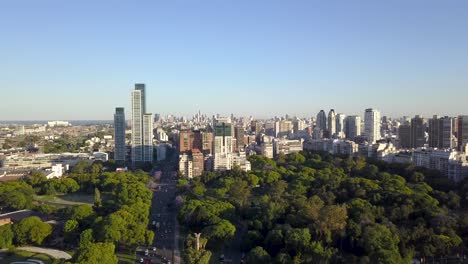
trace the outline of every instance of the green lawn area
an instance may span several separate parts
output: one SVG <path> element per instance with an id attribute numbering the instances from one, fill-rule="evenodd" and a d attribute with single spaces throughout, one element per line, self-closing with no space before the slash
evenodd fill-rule
<path id="1" fill-rule="evenodd" d="M 4 264 L 8 264 L 14 262 L 21 261 L 25 261 L 28 259 L 35 259 L 40 260 L 47 264 L 60 263 L 60 260 L 57 260 L 47 255 L 16 250 L 12 252 L 0 253 L 0 263 Z"/>
<path id="2" fill-rule="evenodd" d="M 33 198 L 37 201 L 43 202 L 43 203 L 56 206 L 63 207 L 75 205 L 86 204 L 92 205 L 94 202 L 94 194 L 74 193 L 72 194 L 60 194 L 53 196 L 41 195 L 43 196 L 37 195 Z"/>
<path id="3" fill-rule="evenodd" d="M 116 254 L 119 260 L 119 264 L 135 264 L 136 258 L 135 252 L 134 254 L 118 252 Z"/>

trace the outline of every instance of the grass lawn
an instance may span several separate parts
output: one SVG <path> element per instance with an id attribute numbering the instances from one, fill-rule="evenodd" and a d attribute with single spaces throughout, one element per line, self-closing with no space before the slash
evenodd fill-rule
<path id="1" fill-rule="evenodd" d="M 116 254 L 119 260 L 118 264 L 135 264 L 136 258 L 136 257 L 135 253 L 131 254 L 132 253 L 121 252 L 116 253 Z"/>
<path id="2" fill-rule="evenodd" d="M 94 202 L 94 194 L 74 193 L 72 194 L 60 194 L 53 196 L 54 195 L 50 196 L 45 195 L 41 196 L 37 195 L 33 198 L 37 201 L 43 202 L 43 203 L 56 206 L 63 207 L 75 205 L 86 204 L 92 205 Z"/>
<path id="3" fill-rule="evenodd" d="M 54 263 L 60 263 L 60 260 L 57 260 L 47 255 L 43 254 L 34 253 L 23 251 L 16 250 L 11 253 L 11 256 L 9 252 L 4 253 L 0 253 L 0 263 L 8 264 L 14 262 L 21 261 L 25 261 L 28 259 L 35 259 L 40 260 L 47 264 L 53 264 L 55 260 L 56 262 Z"/>

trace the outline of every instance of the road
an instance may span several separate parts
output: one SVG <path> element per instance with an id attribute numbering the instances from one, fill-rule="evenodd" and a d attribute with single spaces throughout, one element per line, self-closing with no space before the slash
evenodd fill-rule
<path id="1" fill-rule="evenodd" d="M 150 223 L 155 225 L 153 227 L 155 234 L 153 246 L 148 249 L 148 256 L 145 256 L 145 248 L 141 248 L 137 251 L 138 261 L 142 258 L 145 260 L 150 257 L 152 263 L 167 263 L 180 264 L 180 253 L 178 245 L 178 240 L 177 209 L 175 206 L 177 176 L 174 159 L 176 162 L 178 157 L 175 153 L 170 159 L 162 165 L 162 173 L 161 178 L 157 185 L 153 194 L 150 216 Z M 154 253 L 155 257 L 151 257 Z"/>

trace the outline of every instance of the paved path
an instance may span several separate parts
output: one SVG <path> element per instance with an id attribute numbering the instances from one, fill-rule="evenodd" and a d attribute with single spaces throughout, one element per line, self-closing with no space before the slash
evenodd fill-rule
<path id="1" fill-rule="evenodd" d="M 19 247 L 18 250 L 21 250 L 29 252 L 45 254 L 57 259 L 63 259 L 68 260 L 72 258 L 69 254 L 63 251 L 58 250 L 54 249 L 41 248 L 37 247 Z"/>

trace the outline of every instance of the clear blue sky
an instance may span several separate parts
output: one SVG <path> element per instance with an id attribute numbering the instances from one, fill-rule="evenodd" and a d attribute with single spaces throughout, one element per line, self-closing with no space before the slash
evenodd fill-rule
<path id="1" fill-rule="evenodd" d="M 366 107 L 374 107 L 391 116 L 422 114 L 428 116 L 434 113 L 445 115 L 468 114 L 468 1 L 397 0 L 391 1 L 281 0 L 237 0 L 95 1 L 6 0 L 0 2 L 0 120 L 63 119 L 112 119 L 115 106 L 125 106 L 128 113 L 133 82 L 147 83 L 148 109 L 153 113 L 190 115 L 199 109 L 208 113 L 231 113 L 261 117 L 285 114 L 314 117 L 320 109 L 331 109 L 349 114 L 362 114 Z"/>

